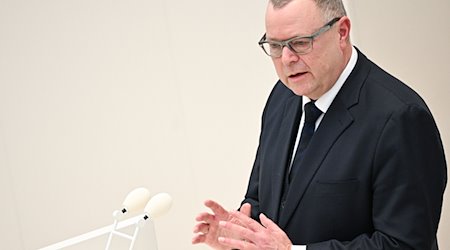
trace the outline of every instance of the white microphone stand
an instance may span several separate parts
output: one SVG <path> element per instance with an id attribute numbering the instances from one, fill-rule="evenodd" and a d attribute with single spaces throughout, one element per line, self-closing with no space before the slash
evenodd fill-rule
<path id="1" fill-rule="evenodd" d="M 123 209 L 115 211 L 113 214 L 114 220 L 113 224 L 67 240 L 39 249 L 40 250 L 57 250 L 83 242 L 102 235 L 109 234 L 105 250 L 110 250 L 111 242 L 114 235 L 130 240 L 129 250 L 132 250 L 136 242 L 136 240 L 141 228 L 145 225 L 147 221 L 153 221 L 153 219 L 160 216 L 168 211 L 172 204 L 172 198 L 166 193 L 160 193 L 154 196 L 149 200 L 150 195 L 147 189 L 143 188 L 137 188 L 128 194 L 123 204 Z M 140 210 L 145 204 L 144 213 L 129 219 L 119 222 L 120 217 L 127 212 L 132 211 Z M 135 227 L 133 235 L 130 235 L 117 230 L 134 225 Z M 153 240 L 157 240 L 155 236 Z M 152 222 L 153 228 L 154 233 L 154 226 Z"/>
<path id="2" fill-rule="evenodd" d="M 133 225 L 136 225 L 142 219 L 142 215 L 139 215 L 119 222 L 115 225 L 109 225 L 80 235 L 42 248 L 37 250 L 57 250 L 62 249 L 79 244 L 92 239 L 108 234 L 110 234 L 112 230 L 119 230 L 124 229 Z M 153 237 L 155 241 L 157 237 Z"/>
<path id="3" fill-rule="evenodd" d="M 131 241 L 130 245 L 129 250 L 132 250 L 136 241 L 136 239 L 138 235 L 140 227 L 144 226 L 144 224 L 145 220 L 143 219 L 144 215 L 137 216 L 140 218 L 134 222 L 135 226 L 135 229 L 133 235 L 128 235 L 130 234 L 123 233 L 117 230 L 118 228 L 118 215 L 119 211 L 115 211 L 113 216 L 115 217 L 114 224 L 113 222 L 113 227 L 109 235 L 107 243 L 105 250 L 109 250 L 113 236 L 114 235 L 116 235 L 129 240 Z"/>

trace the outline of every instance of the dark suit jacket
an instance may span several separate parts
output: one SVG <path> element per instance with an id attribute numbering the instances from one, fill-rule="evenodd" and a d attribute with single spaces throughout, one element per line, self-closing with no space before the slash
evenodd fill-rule
<path id="1" fill-rule="evenodd" d="M 358 51 L 357 64 L 329 108 L 315 133 L 299 166 L 299 172 L 290 185 L 286 201 L 282 200 L 283 184 L 289 159 L 292 138 L 296 136 L 295 114 L 300 112 L 301 97 L 294 94 L 281 81 L 276 84 L 267 102 L 263 114 L 260 141 L 244 202 L 250 202 L 253 208 L 252 217 L 257 219 L 259 213 L 263 213 L 273 220 L 284 230 L 295 245 L 308 245 L 308 249 L 437 249 L 436 234 L 440 217 L 443 194 L 447 179 L 445 157 L 439 133 L 431 113 L 422 99 L 411 89 L 378 67 Z"/>

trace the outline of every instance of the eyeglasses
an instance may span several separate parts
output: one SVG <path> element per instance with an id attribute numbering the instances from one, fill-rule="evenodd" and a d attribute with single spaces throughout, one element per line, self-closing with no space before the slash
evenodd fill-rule
<path id="1" fill-rule="evenodd" d="M 293 52 L 297 54 L 302 55 L 309 53 L 313 47 L 313 42 L 316 37 L 325 32 L 329 30 L 335 23 L 341 19 L 341 16 L 333 19 L 320 28 L 318 31 L 309 36 L 299 36 L 291 38 L 287 40 L 281 41 L 274 41 L 266 40 L 266 35 L 265 33 L 258 43 L 265 53 L 270 56 L 276 58 L 281 57 L 283 49 L 286 46 Z"/>

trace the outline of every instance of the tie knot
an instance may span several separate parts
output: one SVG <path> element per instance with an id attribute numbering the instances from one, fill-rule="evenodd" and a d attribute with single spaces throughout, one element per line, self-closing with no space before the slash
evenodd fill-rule
<path id="1" fill-rule="evenodd" d="M 318 118 L 322 113 L 323 112 L 319 110 L 314 103 L 315 102 L 307 102 L 309 103 L 305 104 L 304 111 L 305 109 L 305 122 L 310 123 L 315 123 Z"/>

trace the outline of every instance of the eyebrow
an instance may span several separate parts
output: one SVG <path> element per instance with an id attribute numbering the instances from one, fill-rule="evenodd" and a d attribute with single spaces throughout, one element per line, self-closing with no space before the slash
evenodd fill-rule
<path id="1" fill-rule="evenodd" d="M 342 18 L 342 16 L 340 17 L 336 17 L 329 21 L 319 28 L 314 32 L 309 34 L 310 35 L 301 35 L 293 36 L 289 38 L 282 40 L 278 40 L 272 39 L 267 36 L 267 33 L 264 34 L 266 41 L 273 42 L 281 42 L 289 40 L 296 38 L 310 38 L 312 37 L 322 30 L 324 28 L 328 26 L 330 26 L 330 28 L 338 21 Z"/>

